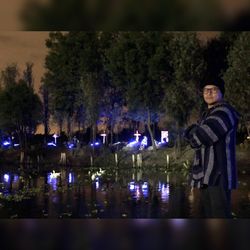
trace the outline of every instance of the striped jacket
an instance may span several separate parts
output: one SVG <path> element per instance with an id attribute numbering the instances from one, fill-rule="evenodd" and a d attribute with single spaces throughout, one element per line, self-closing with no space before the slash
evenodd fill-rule
<path id="1" fill-rule="evenodd" d="M 224 101 L 222 101 L 203 113 L 201 120 L 195 125 L 193 125 L 186 130 L 184 136 L 190 143 L 191 147 L 195 149 L 195 153 L 193 165 L 191 173 L 191 186 L 200 188 L 204 184 L 209 186 L 222 185 L 228 189 L 233 189 L 237 188 L 237 175 L 235 151 L 236 137 L 236 132 L 238 123 L 239 115 L 234 108 Z"/>

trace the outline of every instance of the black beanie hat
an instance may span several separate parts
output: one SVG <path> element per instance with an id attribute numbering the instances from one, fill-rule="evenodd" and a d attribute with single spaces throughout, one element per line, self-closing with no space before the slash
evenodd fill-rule
<path id="1" fill-rule="evenodd" d="M 212 77 L 208 78 L 207 78 L 204 80 L 203 81 L 200 85 L 200 89 L 203 90 L 203 88 L 207 85 L 213 85 L 219 88 L 223 96 L 225 92 L 225 83 L 223 79 L 219 77 L 210 78 Z"/>

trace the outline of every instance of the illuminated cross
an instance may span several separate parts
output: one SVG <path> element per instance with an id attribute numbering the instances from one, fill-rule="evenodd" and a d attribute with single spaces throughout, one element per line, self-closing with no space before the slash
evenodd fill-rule
<path id="1" fill-rule="evenodd" d="M 105 140 L 107 135 L 105 132 L 105 130 L 103 134 L 101 134 L 99 135 L 103 137 L 103 144 L 105 144 Z"/>
<path id="2" fill-rule="evenodd" d="M 139 134 L 138 129 L 134 135 L 136 138 L 136 142 L 140 141 L 139 140 L 139 136 L 141 136 L 141 134 Z"/>
<path id="3" fill-rule="evenodd" d="M 57 142 L 57 138 L 60 137 L 56 134 L 53 135 L 53 136 L 55 140 L 55 145 Z"/>

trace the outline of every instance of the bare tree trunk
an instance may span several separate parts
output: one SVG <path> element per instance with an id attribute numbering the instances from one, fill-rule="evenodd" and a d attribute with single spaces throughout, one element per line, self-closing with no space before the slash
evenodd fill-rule
<path id="1" fill-rule="evenodd" d="M 96 140 L 96 126 L 95 122 L 92 126 L 92 142 L 94 143 Z"/>
<path id="2" fill-rule="evenodd" d="M 72 117 L 68 116 L 67 121 L 67 133 L 69 137 L 70 139 L 71 137 L 71 118 Z"/>
<path id="3" fill-rule="evenodd" d="M 153 132 L 151 128 L 151 114 L 149 108 L 147 111 L 147 125 L 149 132 L 152 143 L 153 148 L 154 152 L 156 150 L 156 146 L 154 138 Z"/>
<path id="4" fill-rule="evenodd" d="M 177 132 L 177 136 L 176 138 L 174 150 L 175 160 L 180 156 L 181 148 L 181 140 L 180 127 L 177 121 L 176 123 Z"/>

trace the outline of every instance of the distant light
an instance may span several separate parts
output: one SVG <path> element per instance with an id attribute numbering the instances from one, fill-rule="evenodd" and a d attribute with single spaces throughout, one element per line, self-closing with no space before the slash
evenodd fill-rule
<path id="1" fill-rule="evenodd" d="M 75 146 L 73 145 L 75 144 L 71 143 L 69 145 L 68 143 L 68 148 L 71 149 Z"/>
<path id="2" fill-rule="evenodd" d="M 60 173 L 58 173 L 53 170 L 53 171 L 48 174 L 48 177 L 51 179 L 56 178 L 60 176 Z"/>
<path id="3" fill-rule="evenodd" d="M 49 146 L 53 146 L 56 147 L 56 144 L 54 142 L 50 142 L 46 144 Z"/>
<path id="4" fill-rule="evenodd" d="M 136 142 L 140 141 L 139 140 L 139 137 L 142 135 L 138 132 L 138 129 L 134 135 L 136 138 Z"/>
<path id="5" fill-rule="evenodd" d="M 21 144 L 14 144 L 14 147 L 17 147 Z"/>
<path id="6" fill-rule="evenodd" d="M 103 175 L 105 172 L 105 170 L 102 170 L 100 167 L 99 170 L 91 174 L 91 180 L 94 181 L 95 179 L 99 179 L 99 177 Z"/>
<path id="7" fill-rule="evenodd" d="M 169 142 L 169 135 L 168 131 L 161 131 L 161 141 L 162 143 L 166 143 Z"/>
<path id="8" fill-rule="evenodd" d="M 141 195 L 140 192 L 139 187 L 140 186 L 136 185 L 136 193 L 135 194 L 137 199 L 139 199 Z"/>
<path id="9" fill-rule="evenodd" d="M 18 181 L 19 180 L 19 176 L 15 174 L 13 180 L 14 183 Z"/>
<path id="10" fill-rule="evenodd" d="M 139 143 L 136 141 L 132 141 L 125 146 L 127 147 L 133 147 Z"/>
<path id="11" fill-rule="evenodd" d="M 73 176 L 73 174 L 71 173 L 69 173 L 68 180 L 69 183 L 72 183 L 74 179 Z"/>
<path id="12" fill-rule="evenodd" d="M 92 147 L 100 145 L 100 143 L 98 142 L 93 143 L 95 144 L 92 143 L 90 144 Z"/>
<path id="13" fill-rule="evenodd" d="M 3 144 L 5 146 L 7 146 L 11 144 L 9 141 L 4 141 Z"/>
<path id="14" fill-rule="evenodd" d="M 130 191 L 134 191 L 135 189 L 135 183 L 134 182 L 130 182 L 129 185 L 129 187 Z"/>
<path id="15" fill-rule="evenodd" d="M 169 184 L 163 184 L 161 187 L 161 198 L 163 202 L 167 202 L 169 199 L 170 190 L 169 188 Z"/>
<path id="16" fill-rule="evenodd" d="M 113 146 L 115 146 L 121 144 L 121 142 L 117 142 L 112 145 Z"/>
<path id="17" fill-rule="evenodd" d="M 146 182 L 145 181 L 142 185 L 142 192 L 144 197 L 148 197 L 148 183 Z"/>
<path id="18" fill-rule="evenodd" d="M 96 178 L 95 184 L 96 188 L 97 189 L 98 189 L 100 185 L 99 182 L 99 178 Z"/>
<path id="19" fill-rule="evenodd" d="M 53 169 L 53 172 L 48 173 L 47 179 L 48 183 L 52 186 L 52 189 L 55 190 L 57 189 L 57 177 L 60 176 L 60 173 L 56 173 Z"/>
<path id="20" fill-rule="evenodd" d="M 4 174 L 4 180 L 5 182 L 9 182 L 9 178 L 10 178 L 9 174 Z"/>

